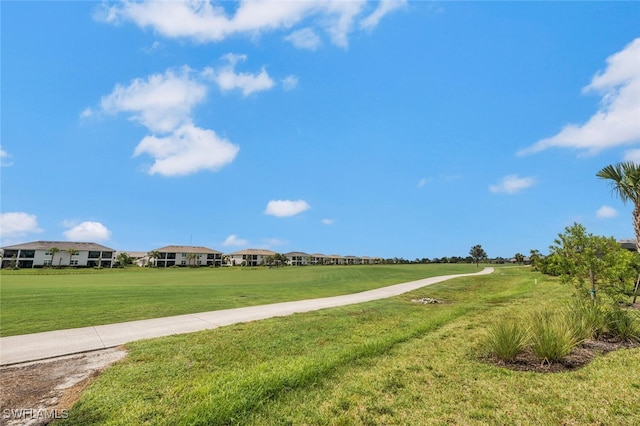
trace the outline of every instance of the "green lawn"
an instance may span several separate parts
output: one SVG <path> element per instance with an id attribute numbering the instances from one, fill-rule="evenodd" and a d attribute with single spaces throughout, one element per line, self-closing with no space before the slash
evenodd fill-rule
<path id="1" fill-rule="evenodd" d="M 521 315 L 544 306 L 559 306 L 567 302 L 571 289 L 549 278 L 530 273 L 526 268 L 501 269 L 492 275 L 462 278 L 445 282 L 390 299 L 231 326 L 196 333 L 131 343 L 128 357 L 110 368 L 91 385 L 61 424 L 156 425 L 280 425 L 301 424 L 326 425 L 555 424 L 640 425 L 640 349 L 623 350 L 600 357 L 581 370 L 556 374 L 514 372 L 483 362 L 483 338 L 490 325 L 511 315 Z M 410 299 L 433 296 L 447 303 L 420 306 Z"/>
<path id="2" fill-rule="evenodd" d="M 127 269 L 27 270 L 12 271 L 4 270 L 0 272 L 0 335 L 6 336 L 192 313 L 353 293 L 407 281 L 441 275 L 476 272 L 476 265 L 435 264 L 423 265 L 327 266 L 272 268 L 179 268 L 157 269 L 131 268 Z"/>

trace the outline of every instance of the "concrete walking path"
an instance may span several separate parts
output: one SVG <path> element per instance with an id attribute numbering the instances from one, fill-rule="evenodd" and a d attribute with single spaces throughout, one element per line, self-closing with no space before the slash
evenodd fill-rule
<path id="1" fill-rule="evenodd" d="M 182 315 L 71 329 L 5 337 L 0 338 L 0 365 L 8 365 L 97 350 L 114 347 L 133 341 L 212 329 L 227 325 L 335 307 L 377 300 L 394 296 L 436 283 L 458 277 L 489 274 L 493 272 L 494 268 L 486 268 L 481 272 L 470 274 L 461 274 L 433 277 L 362 292 L 353 294 L 248 307 Z"/>

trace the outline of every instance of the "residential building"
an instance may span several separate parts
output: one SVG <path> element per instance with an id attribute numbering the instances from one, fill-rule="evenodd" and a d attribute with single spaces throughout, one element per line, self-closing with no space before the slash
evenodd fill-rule
<path id="1" fill-rule="evenodd" d="M 626 239 L 624 240 L 619 240 L 618 242 L 622 248 L 627 250 L 630 251 L 635 252 L 637 251 L 636 246 L 636 240 L 632 239 Z"/>
<path id="2" fill-rule="evenodd" d="M 277 253 L 270 250 L 260 249 L 246 249 L 225 255 L 226 263 L 229 266 L 259 266 L 265 264 L 265 257 L 277 255 Z"/>
<path id="3" fill-rule="evenodd" d="M 217 251 L 206 247 L 194 246 L 185 246 L 172 245 L 152 250 L 159 253 L 158 258 L 152 260 L 157 267 L 186 266 L 213 266 L 217 267 L 222 265 L 222 252 Z"/>
<path id="4" fill-rule="evenodd" d="M 62 267 L 100 267 L 111 268 L 115 260 L 115 249 L 91 242 L 47 241 L 37 241 L 3 247 L 2 268 L 12 267 L 25 268 L 38 268 L 47 266 Z"/>
<path id="5" fill-rule="evenodd" d="M 296 266 L 301 266 L 310 264 L 311 258 L 309 254 L 302 252 L 289 252 L 284 255 L 288 258 L 289 265 Z"/>
<path id="6" fill-rule="evenodd" d="M 310 263 L 314 265 L 323 265 L 328 262 L 326 260 L 327 256 L 323 254 L 319 253 L 315 253 L 310 255 Z"/>
<path id="7" fill-rule="evenodd" d="M 344 263 L 348 265 L 358 265 L 362 263 L 360 258 L 356 256 L 348 255 L 346 256 L 344 256 Z"/>
<path id="8" fill-rule="evenodd" d="M 335 254 L 331 254 L 325 257 L 325 264 L 336 265 L 341 265 L 345 264 L 345 258 L 342 256 Z"/>

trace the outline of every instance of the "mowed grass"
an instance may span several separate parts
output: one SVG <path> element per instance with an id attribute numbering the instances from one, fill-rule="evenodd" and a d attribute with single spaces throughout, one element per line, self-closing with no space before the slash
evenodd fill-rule
<path id="1" fill-rule="evenodd" d="M 138 268 L 118 269 L 38 270 L 0 271 L 0 336 L 7 336 L 144 319 L 208 311 L 354 293 L 393 284 L 440 275 L 478 272 L 475 265 L 436 264 L 428 265 L 318 266 L 314 267 L 256 268 L 183 268 L 149 269 Z"/>
<path id="2" fill-rule="evenodd" d="M 444 282 L 391 299 L 237 325 L 197 333 L 131 343 L 128 357 L 108 369 L 85 392 L 62 425 L 221 425 L 370 425 L 391 424 L 414 425 L 465 424 L 601 424 L 640 425 L 640 349 L 624 350 L 601 356 L 583 369 L 556 375 L 508 370 L 483 362 L 483 340 L 493 323 L 541 309 L 567 304 L 572 289 L 521 268 L 500 270 L 489 276 L 468 277 Z M 438 305 L 419 305 L 411 300 L 430 296 L 446 302 Z"/>

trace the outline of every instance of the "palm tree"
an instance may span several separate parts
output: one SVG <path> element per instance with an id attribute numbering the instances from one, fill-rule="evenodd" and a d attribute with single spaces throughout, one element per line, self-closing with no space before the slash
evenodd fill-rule
<path id="1" fill-rule="evenodd" d="M 72 260 L 73 256 L 78 254 L 79 252 L 79 250 L 72 248 L 70 248 L 66 250 L 70 257 L 69 264 L 70 267 L 72 264 Z"/>
<path id="2" fill-rule="evenodd" d="M 194 253 L 188 253 L 186 257 L 188 261 L 188 266 L 195 266 L 193 267 L 197 266 L 197 260 L 199 257 L 199 255 Z M 193 261 L 193 265 L 192 264 Z"/>
<path id="3" fill-rule="evenodd" d="M 54 258 L 56 253 L 60 252 L 60 249 L 56 247 L 52 247 L 48 250 L 51 255 L 51 265 L 53 268 L 54 264 Z"/>
<path id="4" fill-rule="evenodd" d="M 519 253 L 516 253 L 514 257 L 517 263 L 521 265 L 523 264 L 525 258 L 523 254 L 518 252 Z"/>
<path id="5" fill-rule="evenodd" d="M 157 263 L 153 262 L 153 260 L 157 260 L 160 256 L 160 252 L 156 250 L 155 250 L 148 252 L 147 255 L 151 264 L 152 262 L 155 267 Z"/>
<path id="6" fill-rule="evenodd" d="M 535 249 L 531 249 L 533 250 L 530 250 L 530 262 L 533 270 L 538 270 L 539 268 L 539 264 L 541 257 L 541 255 L 539 251 Z"/>
<path id="7" fill-rule="evenodd" d="M 629 201 L 633 202 L 634 208 L 632 212 L 634 230 L 636 239 L 636 249 L 640 254 L 640 165 L 630 161 L 609 165 L 599 171 L 596 176 L 603 179 L 609 180 L 612 188 L 612 192 L 620 198 L 625 203 Z M 640 283 L 640 274 L 634 288 L 634 294 L 633 303 L 635 304 Z"/>

